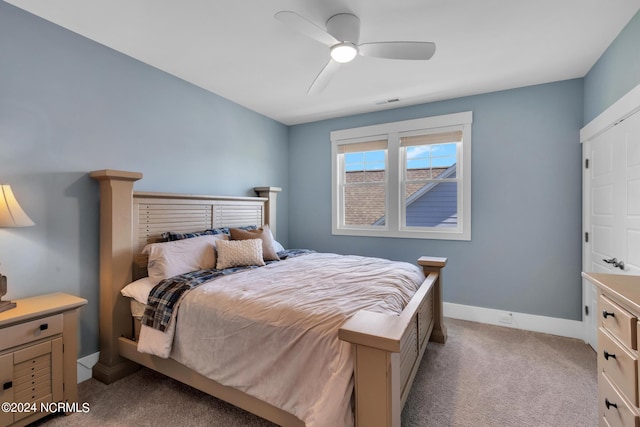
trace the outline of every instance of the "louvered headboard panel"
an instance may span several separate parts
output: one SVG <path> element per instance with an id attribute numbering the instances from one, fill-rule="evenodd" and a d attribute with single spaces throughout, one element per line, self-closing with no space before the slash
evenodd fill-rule
<path id="1" fill-rule="evenodd" d="M 247 225 L 262 225 L 264 222 L 264 202 L 259 205 L 248 203 L 238 203 L 220 202 L 213 205 L 213 223 L 215 227 L 235 227 Z"/>
<path id="2" fill-rule="evenodd" d="M 171 231 L 182 233 L 191 232 L 220 227 L 235 227 L 253 225 L 260 227 L 265 224 L 265 203 L 268 198 L 258 197 L 231 197 L 201 196 L 159 193 L 134 193 L 133 200 L 133 234 L 134 264 L 133 279 L 146 276 L 147 257 L 140 253 L 146 244 L 162 241 L 162 233 Z"/>

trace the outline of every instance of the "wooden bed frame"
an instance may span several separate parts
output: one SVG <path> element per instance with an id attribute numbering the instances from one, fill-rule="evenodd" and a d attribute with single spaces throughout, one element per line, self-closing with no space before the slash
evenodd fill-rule
<path id="1" fill-rule="evenodd" d="M 256 187 L 257 197 L 227 197 L 141 192 L 133 192 L 134 182 L 142 178 L 142 173 L 109 170 L 92 171 L 89 175 L 100 183 L 100 359 L 93 369 L 93 377 L 107 384 L 129 375 L 143 365 L 280 425 L 287 426 L 305 426 L 300 419 L 291 414 L 233 388 L 222 385 L 197 373 L 172 359 L 164 359 L 137 352 L 129 301 L 119 291 L 140 274 L 146 262 L 140 252 L 147 243 L 158 241 L 161 233 L 167 231 L 186 232 L 216 227 L 269 224 L 272 231 L 276 235 L 276 197 L 280 187 Z M 364 311 L 359 312 L 339 329 L 339 338 L 354 345 L 355 377 L 355 413 L 357 426 L 400 426 L 401 411 L 429 340 L 443 343 L 447 340 L 442 309 L 441 269 L 446 265 L 446 258 L 422 257 L 418 261 L 427 278 L 400 315 L 387 315 Z"/>

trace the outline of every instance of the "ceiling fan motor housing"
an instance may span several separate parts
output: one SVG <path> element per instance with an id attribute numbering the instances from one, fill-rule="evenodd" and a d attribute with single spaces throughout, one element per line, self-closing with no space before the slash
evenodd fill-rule
<path id="1" fill-rule="evenodd" d="M 357 46 L 359 42 L 360 28 L 360 21 L 358 17 L 352 14 L 344 13 L 333 15 L 326 22 L 327 32 L 337 39 L 340 42 L 350 42 Z"/>

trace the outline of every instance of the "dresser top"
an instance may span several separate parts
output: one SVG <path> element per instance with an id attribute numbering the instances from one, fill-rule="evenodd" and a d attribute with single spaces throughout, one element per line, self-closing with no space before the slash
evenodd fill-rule
<path id="1" fill-rule="evenodd" d="M 622 302 L 629 306 L 637 312 L 640 312 L 640 276 L 596 273 L 584 273 L 583 271 L 582 276 Z"/>
<path id="2" fill-rule="evenodd" d="M 0 327 L 52 314 L 59 313 L 77 308 L 86 304 L 88 300 L 65 293 L 52 293 L 28 298 L 13 300 L 17 305 L 16 307 L 0 313 Z"/>

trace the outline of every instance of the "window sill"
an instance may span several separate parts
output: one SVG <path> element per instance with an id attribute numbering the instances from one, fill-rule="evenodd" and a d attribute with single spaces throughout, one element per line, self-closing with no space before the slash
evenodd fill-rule
<path id="1" fill-rule="evenodd" d="M 332 235 L 371 237 L 403 238 L 422 239 L 446 240 L 467 241 L 471 241 L 470 231 L 439 231 L 431 230 L 427 231 L 409 230 L 395 230 L 397 231 L 385 230 L 359 229 L 352 228 L 338 228 L 332 230 Z"/>

